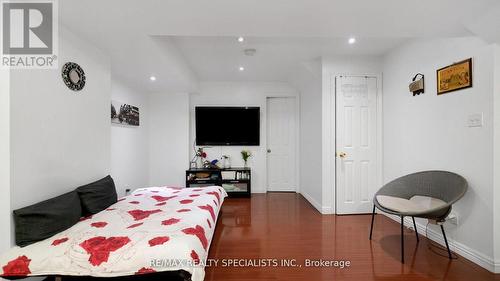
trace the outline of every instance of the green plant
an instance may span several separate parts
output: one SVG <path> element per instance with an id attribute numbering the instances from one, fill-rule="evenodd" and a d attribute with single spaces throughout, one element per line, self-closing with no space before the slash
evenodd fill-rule
<path id="1" fill-rule="evenodd" d="M 246 150 L 242 150 L 241 153 L 242 159 L 243 157 L 244 162 L 248 162 L 247 161 L 252 155 L 250 151 Z"/>

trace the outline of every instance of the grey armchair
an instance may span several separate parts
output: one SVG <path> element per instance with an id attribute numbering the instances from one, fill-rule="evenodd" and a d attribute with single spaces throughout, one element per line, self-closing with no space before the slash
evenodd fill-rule
<path id="1" fill-rule="evenodd" d="M 374 205 L 373 208 L 370 233 L 370 240 L 372 239 L 372 235 L 376 208 L 386 213 L 396 215 L 401 218 L 401 262 L 404 263 L 404 237 L 403 233 L 404 225 L 404 217 L 408 216 L 412 217 L 418 244 L 419 238 L 415 221 L 415 217 L 425 218 L 435 220 L 439 223 L 443 222 L 450 212 L 453 204 L 463 197 L 468 187 L 467 181 L 461 176 L 457 174 L 445 171 L 423 171 L 398 178 L 384 185 L 375 195 L 373 201 Z M 445 232 L 443 225 L 440 224 L 441 229 L 447 249 L 449 258 L 452 258 Z"/>

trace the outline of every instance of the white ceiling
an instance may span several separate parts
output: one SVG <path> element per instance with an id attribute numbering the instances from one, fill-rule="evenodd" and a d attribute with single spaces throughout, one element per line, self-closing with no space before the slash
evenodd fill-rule
<path id="1" fill-rule="evenodd" d="M 291 61 L 324 53 L 378 54 L 408 38 L 466 36 L 481 31 L 485 34 L 498 34 L 499 26 L 489 24 L 500 17 L 496 12 L 491 16 L 492 7 L 498 6 L 498 0 L 379 0 L 375 1 L 361 0 L 142 0 L 59 0 L 60 20 L 64 26 L 98 46 L 111 56 L 113 75 L 126 80 L 134 86 L 145 91 L 195 91 L 197 79 L 233 79 L 254 80 L 269 77 L 266 73 L 272 73 L 275 78 L 284 76 L 283 70 L 289 68 Z M 249 38 L 248 44 L 257 44 L 259 50 L 255 60 L 248 63 L 247 79 L 223 68 L 231 69 L 238 59 L 241 47 L 237 45 L 232 50 L 230 39 L 240 35 Z M 347 49 L 343 41 L 352 34 L 360 39 L 355 48 Z M 477 20 L 487 13 L 490 20 L 482 23 Z M 159 78 L 154 84 L 148 78 L 153 74 Z M 211 45 L 221 46 L 221 52 Z M 209 58 L 199 54 L 215 55 Z"/>
<path id="2" fill-rule="evenodd" d="M 349 45 L 347 38 L 317 38 L 296 37 L 292 38 L 266 37 L 246 37 L 243 43 L 237 42 L 237 37 L 179 36 L 170 37 L 196 74 L 201 81 L 287 81 L 291 72 L 304 62 L 330 55 L 381 55 L 405 41 L 405 38 L 358 38 L 356 44 Z M 244 55 L 244 50 L 249 48 L 256 49 L 255 55 L 250 56 Z M 245 71 L 238 71 L 240 66 L 244 67 Z"/>

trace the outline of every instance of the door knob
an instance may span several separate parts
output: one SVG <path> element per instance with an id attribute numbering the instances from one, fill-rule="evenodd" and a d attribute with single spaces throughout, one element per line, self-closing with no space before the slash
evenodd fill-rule
<path id="1" fill-rule="evenodd" d="M 347 154 L 344 152 L 339 152 L 338 155 L 338 157 L 343 158 L 347 157 Z"/>
<path id="2" fill-rule="evenodd" d="M 267 153 L 271 153 L 271 149 L 267 149 Z"/>

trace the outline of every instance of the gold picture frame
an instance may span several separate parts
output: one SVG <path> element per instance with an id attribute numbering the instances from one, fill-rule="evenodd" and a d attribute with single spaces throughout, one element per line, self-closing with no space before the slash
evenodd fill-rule
<path id="1" fill-rule="evenodd" d="M 463 89 L 472 87 L 473 83 L 472 62 L 472 58 L 467 59 L 442 68 L 437 70 L 437 94 L 439 95 Z"/>

